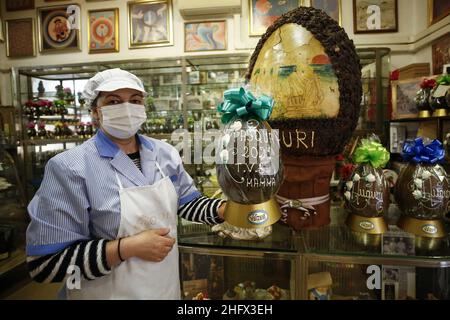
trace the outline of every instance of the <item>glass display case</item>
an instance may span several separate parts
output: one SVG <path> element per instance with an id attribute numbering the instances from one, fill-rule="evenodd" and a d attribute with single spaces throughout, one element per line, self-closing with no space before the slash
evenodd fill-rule
<path id="1" fill-rule="evenodd" d="M 385 121 L 390 118 L 389 99 L 389 90 L 390 82 L 389 78 L 390 68 L 390 48 L 359 48 L 357 50 L 362 68 L 362 78 L 363 94 L 361 102 L 361 114 L 358 123 L 356 134 L 361 135 L 365 135 L 368 133 L 375 133 L 383 139 L 385 135 Z"/>
<path id="2" fill-rule="evenodd" d="M 255 298 L 255 289 L 259 299 L 274 299 L 273 295 L 266 293 L 276 288 L 277 292 L 289 293 L 289 298 L 307 300 L 363 300 L 450 299 L 450 237 L 431 241 L 403 232 L 394 225 L 399 213 L 395 206 L 391 208 L 388 220 L 390 224 L 389 231 L 383 235 L 371 235 L 353 232 L 344 224 L 348 212 L 336 204 L 332 208 L 332 223 L 327 227 L 295 233 L 289 228 L 279 223 L 273 226 L 273 234 L 264 240 L 256 241 L 238 241 L 219 237 L 207 226 L 183 222 L 180 226 L 178 243 L 180 248 L 180 277 L 185 299 L 213 299 L 246 300 Z M 447 221 L 447 232 L 450 232 L 450 226 Z M 250 292 L 249 298 L 245 293 Z"/>
<path id="3" fill-rule="evenodd" d="M 0 145 L 0 284 L 3 278 L 14 269 L 25 262 L 25 233 L 28 221 L 26 210 L 26 203 L 17 165 L 17 160 L 10 150 L 5 149 L 4 146 Z"/>
<path id="4" fill-rule="evenodd" d="M 290 228 L 282 225 L 275 225 L 272 235 L 262 241 L 240 241 L 222 238 L 212 232 L 209 226 L 184 222 L 179 228 L 180 274 L 183 299 L 190 299 L 251 300 L 283 300 L 298 299 L 299 289 L 298 268 L 297 239 L 293 234 Z"/>
<path id="5" fill-rule="evenodd" d="M 194 179 L 199 189 L 207 195 L 212 196 L 218 188 L 214 167 L 205 165 L 202 161 L 195 161 L 195 155 L 199 150 L 190 147 L 187 153 L 182 147 L 182 141 L 187 133 L 189 138 L 196 132 L 203 134 L 204 130 L 220 129 L 220 116 L 215 110 L 226 89 L 242 85 L 248 61 L 248 54 L 237 54 L 163 59 L 113 62 L 81 65 L 68 65 L 59 67 L 23 68 L 16 70 L 17 88 L 17 111 L 21 118 L 20 145 L 19 153 L 22 157 L 23 169 L 23 180 L 28 201 L 39 187 L 43 177 L 43 171 L 48 160 L 56 154 L 80 144 L 91 137 L 95 132 L 91 122 L 90 111 L 80 95 L 87 80 L 100 71 L 112 68 L 119 68 L 130 71 L 143 80 L 145 88 L 149 94 L 146 101 L 148 120 L 142 127 L 141 133 L 171 143 L 177 147 L 184 159 L 186 169 Z M 209 142 L 201 138 L 202 148 Z M 178 129 L 185 130 L 172 135 Z"/>
<path id="6" fill-rule="evenodd" d="M 429 299 L 450 300 L 450 238 L 427 240 L 402 231 L 394 225 L 400 211 L 391 205 L 389 220 L 390 224 L 388 232 L 382 235 L 371 235 L 354 232 L 344 225 L 347 213 L 344 209 L 334 206 L 332 212 L 333 221 L 331 225 L 319 230 L 303 231 L 301 235 L 302 240 L 300 274 L 300 278 L 307 281 L 301 281 L 301 299 L 310 299 L 315 286 L 309 280 L 314 279 L 314 275 L 321 274 L 327 280 L 326 285 L 330 298 L 338 300 L 372 300 L 377 299 L 386 300 Z"/>

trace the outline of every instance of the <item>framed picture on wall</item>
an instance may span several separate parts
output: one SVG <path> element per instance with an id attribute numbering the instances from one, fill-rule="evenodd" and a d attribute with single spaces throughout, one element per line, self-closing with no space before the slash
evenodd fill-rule
<path id="1" fill-rule="evenodd" d="M 35 1 L 33 0 L 6 0 L 6 10 L 9 11 L 29 10 L 35 8 Z"/>
<path id="2" fill-rule="evenodd" d="M 173 45 L 172 22 L 172 0 L 152 0 L 150 1 L 138 1 L 128 2 L 129 39 L 129 48 L 138 48 Z"/>
<path id="3" fill-rule="evenodd" d="M 398 0 L 353 0 L 354 31 L 354 33 L 371 33 L 394 32 L 398 31 Z"/>
<path id="4" fill-rule="evenodd" d="M 114 8 L 112 9 L 106 9 L 92 10 L 88 11 L 88 37 L 89 53 L 119 52 L 119 8 Z"/>
<path id="5" fill-rule="evenodd" d="M 68 18 L 72 14 L 68 8 L 70 6 L 74 6 L 79 8 L 79 5 L 66 5 L 50 7 L 38 8 L 37 13 L 38 18 L 39 40 L 39 44 L 40 52 L 54 52 L 77 51 L 81 50 L 80 31 L 79 27 L 74 27 L 72 23 L 73 21 Z"/>
<path id="6" fill-rule="evenodd" d="M 27 57 L 31 57 L 36 55 L 35 44 L 35 39 L 34 20 L 31 18 L 24 18 L 26 19 L 7 20 L 5 29 L 6 35 L 6 46 L 7 56 L 11 58 Z"/>
<path id="7" fill-rule="evenodd" d="M 414 118 L 418 116 L 419 111 L 416 104 L 414 100 L 417 93 L 420 89 L 420 83 L 422 82 L 422 78 L 415 78 L 413 79 L 394 81 L 392 83 L 392 106 L 393 110 L 392 117 L 393 119 Z"/>
<path id="8" fill-rule="evenodd" d="M 443 19 L 450 14 L 450 1 L 446 0 L 428 0 L 428 7 L 429 25 L 431 25 Z"/>
<path id="9" fill-rule="evenodd" d="M 341 0 L 310 0 L 310 6 L 324 11 L 331 17 L 341 25 L 342 25 L 342 5 Z"/>
<path id="10" fill-rule="evenodd" d="M 448 32 L 447 34 L 437 39 L 432 45 L 432 53 L 433 71 L 433 75 L 443 74 L 443 68 L 445 64 L 450 64 L 450 35 Z"/>
<path id="11" fill-rule="evenodd" d="M 276 20 L 283 14 L 296 8 L 300 6 L 302 1 L 300 0 L 286 0 L 282 1 L 276 0 L 249 0 L 249 11 L 250 15 L 249 20 L 249 24 L 250 36 L 261 36 L 272 23 Z"/>
<path id="12" fill-rule="evenodd" d="M 203 51 L 222 50 L 227 50 L 227 35 L 226 20 L 221 20 L 217 21 L 189 22 L 185 22 L 185 52 Z"/>

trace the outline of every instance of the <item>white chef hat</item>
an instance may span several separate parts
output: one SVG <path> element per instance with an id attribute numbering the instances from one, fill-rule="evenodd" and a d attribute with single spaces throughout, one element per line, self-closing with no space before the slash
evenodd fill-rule
<path id="1" fill-rule="evenodd" d="M 82 94 L 85 99 L 88 106 L 91 106 L 94 101 L 97 97 L 100 92 L 109 92 L 117 90 L 126 88 L 133 89 L 137 90 L 141 92 L 146 96 L 145 89 L 142 82 L 138 77 L 131 73 L 127 71 L 123 70 L 119 68 L 109 69 L 98 73 L 90 79 L 88 81 L 85 86 Z"/>

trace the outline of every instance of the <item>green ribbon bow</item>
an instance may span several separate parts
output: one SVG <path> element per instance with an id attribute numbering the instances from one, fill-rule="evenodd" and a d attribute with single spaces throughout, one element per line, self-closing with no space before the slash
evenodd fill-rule
<path id="1" fill-rule="evenodd" d="M 252 116 L 256 116 L 262 121 L 267 120 L 271 115 L 274 104 L 274 100 L 268 96 L 262 95 L 257 99 L 250 91 L 246 91 L 243 87 L 226 90 L 224 94 L 224 100 L 217 108 L 218 112 L 223 113 L 221 120 L 223 124 L 228 124 L 234 117 L 245 118 Z"/>
<path id="2" fill-rule="evenodd" d="M 381 143 L 371 140 L 367 139 L 363 139 L 360 146 L 355 150 L 353 157 L 353 161 L 358 164 L 369 163 L 375 168 L 384 167 L 390 159 L 390 153 L 385 149 Z"/>
<path id="3" fill-rule="evenodd" d="M 442 76 L 438 79 L 436 81 L 438 85 L 450 85 L 450 75 L 444 75 Z"/>

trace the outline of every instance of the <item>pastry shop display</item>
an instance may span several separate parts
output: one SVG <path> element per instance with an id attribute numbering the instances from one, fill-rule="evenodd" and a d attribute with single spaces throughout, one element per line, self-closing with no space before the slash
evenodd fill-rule
<path id="1" fill-rule="evenodd" d="M 201 292 L 199 293 L 192 298 L 192 300 L 211 300 L 207 297 L 209 296 L 205 293 Z"/>
<path id="2" fill-rule="evenodd" d="M 239 296 L 237 292 L 234 289 L 230 290 L 232 289 L 228 290 L 227 291 L 223 296 L 223 300 L 239 300 Z"/>
<path id="3" fill-rule="evenodd" d="M 267 289 L 257 288 L 255 282 L 245 281 L 237 285 L 232 289 L 228 290 L 223 296 L 223 300 L 290 300 L 290 292 L 277 286 L 278 285 L 273 285 Z"/>
<path id="4" fill-rule="evenodd" d="M 441 238 L 446 235 L 442 220 L 444 215 L 448 210 L 450 195 L 449 183 L 447 173 L 441 164 L 445 157 L 445 152 L 442 144 L 439 140 L 434 140 L 429 143 L 424 142 L 422 138 L 418 138 L 414 140 L 405 142 L 403 149 L 403 158 L 408 164 L 401 172 L 397 181 L 395 192 L 395 197 L 399 207 L 402 212 L 402 216 L 397 225 L 404 230 L 419 236 L 431 238 Z"/>
<path id="5" fill-rule="evenodd" d="M 381 234 L 387 231 L 387 225 L 384 219 L 384 215 L 388 213 L 390 191 L 388 183 L 384 175 L 383 168 L 388 162 L 390 158 L 390 154 L 383 146 L 375 135 L 363 140 L 353 153 L 353 162 L 357 165 L 350 179 L 345 182 L 345 191 L 344 196 L 349 214 L 347 220 L 347 224 L 353 231 L 372 234 Z"/>
<path id="6" fill-rule="evenodd" d="M 343 28 L 323 11 L 308 7 L 300 7 L 283 15 L 268 28 L 261 38 L 251 58 L 246 77 L 250 84 L 273 98 L 275 102 L 269 123 L 273 129 L 278 129 L 283 162 L 285 179 L 278 193 L 278 201 L 281 207 L 285 211 L 287 223 L 296 230 L 325 226 L 330 223 L 330 204 L 329 185 L 335 166 L 335 157 L 342 152 L 353 133 L 359 118 L 362 93 L 360 61 L 354 45 Z"/>
<path id="7" fill-rule="evenodd" d="M 228 200 L 224 215 L 225 221 L 236 227 L 250 229 L 264 228 L 277 222 L 281 216 L 280 209 L 274 197 L 283 179 L 282 165 L 280 160 L 278 135 L 274 134 L 266 121 L 270 116 L 273 105 L 273 99 L 263 94 L 256 94 L 242 87 L 238 89 L 229 89 L 224 94 L 224 102 L 218 106 L 218 110 L 222 115 L 221 119 L 224 126 L 223 132 L 219 143 L 219 162 L 216 166 L 218 181 L 224 193 Z"/>
<path id="8" fill-rule="evenodd" d="M 272 299 L 270 300 L 288 300 L 290 297 L 289 291 L 283 289 L 275 285 L 273 285 L 267 289 L 268 294 L 270 295 Z"/>
<path id="9" fill-rule="evenodd" d="M 329 272 L 322 272 L 320 273 L 316 273 L 308 275 L 307 284 L 308 291 L 309 295 L 309 300 L 331 300 L 332 294 L 332 285 L 333 283 L 331 275 Z"/>

